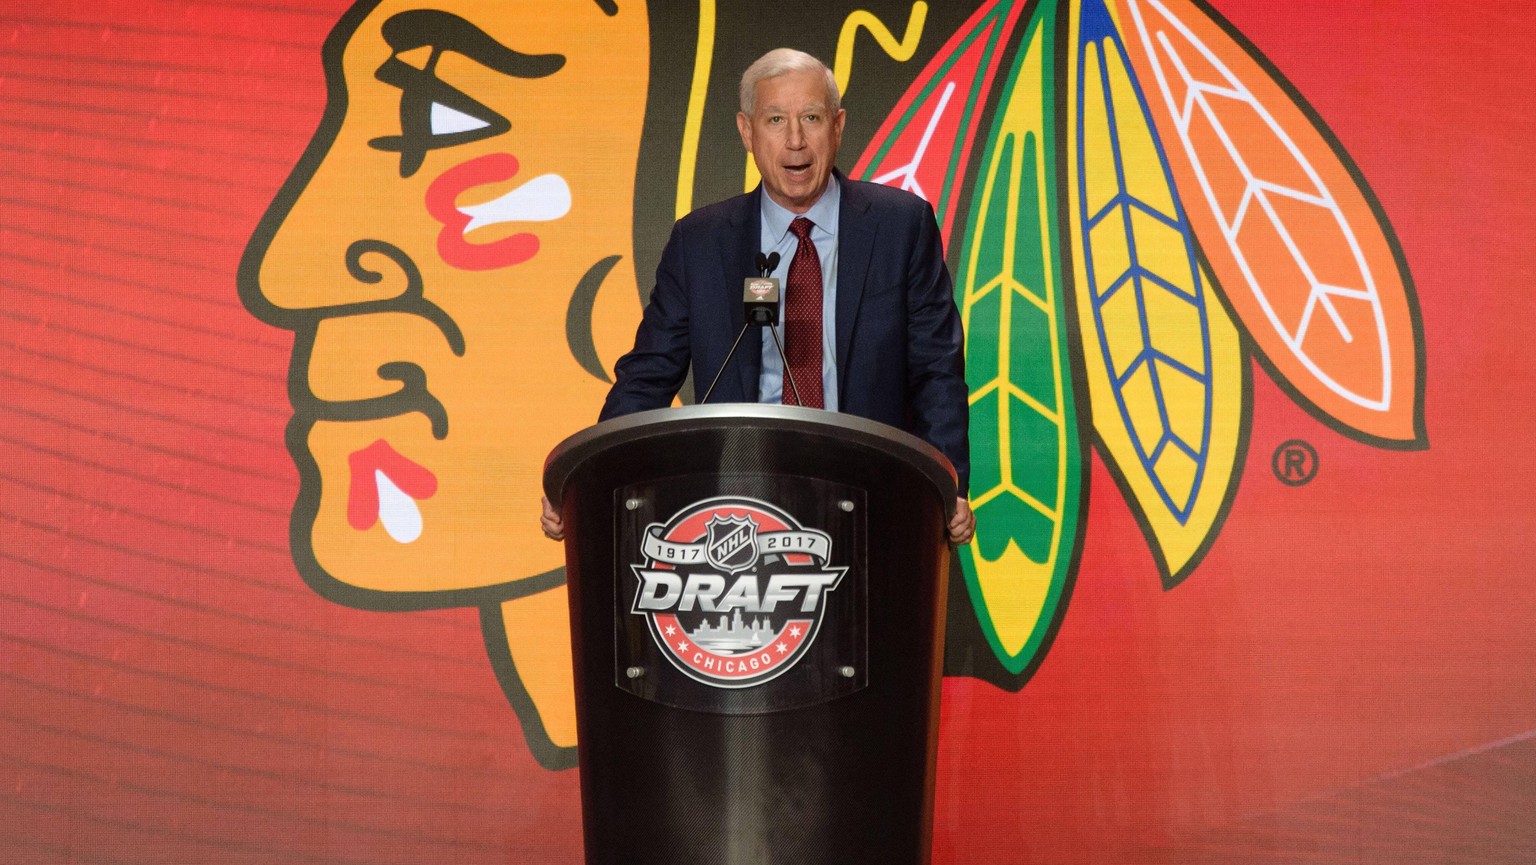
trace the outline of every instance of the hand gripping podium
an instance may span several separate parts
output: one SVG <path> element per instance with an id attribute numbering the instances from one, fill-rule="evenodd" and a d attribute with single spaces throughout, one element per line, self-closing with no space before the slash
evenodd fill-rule
<path id="1" fill-rule="evenodd" d="M 916 865 L 929 862 L 948 549 L 944 530 L 957 495 L 954 471 L 938 451 L 906 432 L 852 416 L 796 407 L 732 404 L 651 411 L 600 423 L 562 442 L 546 461 L 543 487 L 565 523 L 587 865 Z"/>

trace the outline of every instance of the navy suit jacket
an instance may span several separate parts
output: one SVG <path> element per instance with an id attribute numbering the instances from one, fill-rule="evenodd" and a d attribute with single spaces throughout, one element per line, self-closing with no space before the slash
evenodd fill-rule
<path id="1" fill-rule="evenodd" d="M 955 465 L 963 495 L 968 481 L 968 393 L 964 377 L 962 328 L 933 210 L 922 198 L 900 190 L 839 176 L 842 195 L 839 215 L 836 314 L 836 356 L 840 410 L 908 430 L 937 447 Z M 742 279 L 755 275 L 760 232 L 760 185 L 756 190 L 695 211 L 677 222 L 658 265 L 656 285 L 637 332 L 635 347 L 615 364 L 616 379 L 599 420 L 670 405 L 692 365 L 699 396 L 720 369 L 744 321 Z M 747 334 L 709 402 L 758 402 L 762 347 L 755 334 Z"/>

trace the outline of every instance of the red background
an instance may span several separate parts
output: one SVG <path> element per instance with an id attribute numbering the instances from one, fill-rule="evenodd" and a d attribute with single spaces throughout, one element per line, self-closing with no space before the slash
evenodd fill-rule
<path id="1" fill-rule="evenodd" d="M 114 4 L 42 3 L 0 14 L 0 579 L 0 862 L 577 863 L 580 853 L 576 776 L 537 768 L 488 666 L 474 609 L 408 614 L 354 611 L 320 599 L 293 572 L 286 527 L 298 479 L 282 445 L 289 336 L 249 318 L 235 297 L 234 268 L 255 223 L 313 132 L 325 100 L 318 46 L 347 3 L 126 1 Z M 1416 282 L 1426 344 L 1428 451 L 1384 451 L 1346 440 L 1311 418 L 1256 371 L 1252 436 L 1237 500 L 1210 554 L 1185 583 L 1164 593 L 1145 542 L 1106 471 L 1095 466 L 1085 552 L 1060 635 L 1036 677 L 1017 695 L 969 679 L 946 682 L 936 824 L 937 863 L 1520 862 L 1536 860 L 1536 625 L 1530 340 L 1534 180 L 1525 160 L 1536 124 L 1530 18 L 1518 4 L 1221 1 L 1217 6 L 1304 94 L 1361 168 L 1395 227 Z M 1274 448 L 1296 437 L 1317 447 L 1322 471 L 1307 487 L 1281 485 L 1269 471 Z"/>

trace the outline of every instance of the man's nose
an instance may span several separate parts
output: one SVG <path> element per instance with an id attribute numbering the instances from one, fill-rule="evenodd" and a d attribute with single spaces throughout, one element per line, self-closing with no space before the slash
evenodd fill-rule
<path id="1" fill-rule="evenodd" d="M 800 121 L 796 119 L 791 119 L 788 125 L 788 130 L 785 144 L 788 149 L 797 150 L 804 147 L 806 140 L 805 131 Z"/>

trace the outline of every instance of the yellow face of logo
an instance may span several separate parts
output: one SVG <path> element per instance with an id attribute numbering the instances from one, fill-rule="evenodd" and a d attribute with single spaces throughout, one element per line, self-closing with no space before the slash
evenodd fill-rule
<path id="1" fill-rule="evenodd" d="M 294 559 L 316 590 L 343 603 L 387 610 L 457 606 L 501 607 L 513 656 L 521 640 L 513 622 L 522 618 L 562 645 L 568 638 L 561 581 L 562 548 L 540 536 L 538 520 L 542 459 L 559 440 L 594 421 L 608 386 L 604 371 L 627 346 L 640 310 L 632 263 L 632 199 L 647 87 L 647 11 L 642 3 L 586 0 L 465 0 L 422 7 L 406 1 L 359 5 L 342 22 L 325 49 L 331 96 L 322 128 L 253 238 L 241 271 L 243 297 L 253 313 L 296 334 L 289 387 L 296 410 L 288 441 L 303 476 L 294 529 Z M 518 673 L 549 680 L 547 701 L 569 701 L 568 655 Z M 551 727 L 555 742 L 574 737 Z M 519 615 L 519 602 L 539 615 Z"/>

